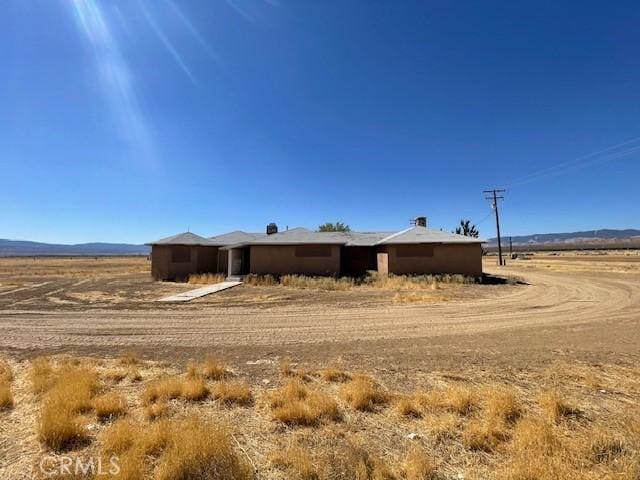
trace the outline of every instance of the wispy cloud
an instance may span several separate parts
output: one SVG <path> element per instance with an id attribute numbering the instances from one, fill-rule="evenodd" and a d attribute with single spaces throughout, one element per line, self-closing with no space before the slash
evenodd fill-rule
<path id="1" fill-rule="evenodd" d="M 172 0 L 164 0 L 169 5 L 176 15 L 191 34 L 202 47 L 210 58 L 217 63 L 219 67 L 223 67 L 219 56 L 204 38 L 198 29 L 194 25 L 189 18 L 177 4 Z"/>
<path id="2" fill-rule="evenodd" d="M 148 23 L 156 35 L 158 37 L 177 64 L 194 85 L 198 85 L 195 77 L 184 61 L 179 53 L 168 38 L 160 28 L 155 20 L 146 8 L 142 2 L 140 2 L 140 6 Z"/>
<path id="3" fill-rule="evenodd" d="M 72 0 L 71 4 L 78 26 L 92 48 L 103 88 L 108 98 L 122 134 L 132 147 L 138 157 L 142 156 L 147 161 L 152 158 L 152 148 L 151 137 L 133 87 L 130 70 L 113 36 L 101 7 L 93 0 Z"/>
<path id="4" fill-rule="evenodd" d="M 236 0 L 225 0 L 228 5 L 236 11 L 236 12 L 247 20 L 251 22 L 255 22 L 256 19 L 245 9 L 240 6 L 238 1 Z"/>

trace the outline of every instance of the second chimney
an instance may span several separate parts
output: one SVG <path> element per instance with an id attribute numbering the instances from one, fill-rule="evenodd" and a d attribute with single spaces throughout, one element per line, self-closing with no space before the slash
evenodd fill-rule
<path id="1" fill-rule="evenodd" d="M 278 233 L 278 228 L 276 224 L 274 223 L 269 223 L 266 228 L 266 234 L 269 235 L 273 234 Z"/>

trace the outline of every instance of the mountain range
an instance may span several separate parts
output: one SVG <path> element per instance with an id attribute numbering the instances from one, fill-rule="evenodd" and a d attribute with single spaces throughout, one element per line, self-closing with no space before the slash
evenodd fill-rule
<path id="1" fill-rule="evenodd" d="M 632 240 L 630 239 L 640 240 L 640 230 L 634 229 L 624 229 L 622 230 L 608 229 L 583 231 L 564 233 L 558 233 L 536 234 L 520 236 L 511 236 L 513 245 L 533 245 L 556 244 L 588 243 L 607 242 L 618 240 Z M 497 244 L 497 238 L 489 238 L 489 246 Z M 503 236 L 502 241 L 503 245 L 509 242 L 509 236 Z"/>
<path id="2" fill-rule="evenodd" d="M 37 242 L 17 240 L 0 239 L 0 256 L 74 256 L 79 255 L 90 256 L 113 255 L 145 255 L 149 254 L 150 250 L 149 246 L 142 245 L 118 243 L 105 243 L 99 242 L 68 245 L 64 244 L 53 244 Z"/>
<path id="3" fill-rule="evenodd" d="M 137 244 L 115 243 L 106 243 L 100 242 L 76 244 L 53 244 L 20 240 L 0 239 L 0 256 L 75 256 L 79 255 L 90 256 L 115 255 L 147 255 L 151 252 L 148 246 Z M 640 230 L 636 229 L 617 230 L 613 229 L 598 230 L 558 233 L 536 234 L 511 237 L 514 246 L 531 246 L 609 243 L 616 241 L 625 242 L 640 242 Z M 497 245 L 497 238 L 490 238 L 487 242 L 489 247 Z M 509 236 L 503 236 L 503 245 L 508 244 Z"/>

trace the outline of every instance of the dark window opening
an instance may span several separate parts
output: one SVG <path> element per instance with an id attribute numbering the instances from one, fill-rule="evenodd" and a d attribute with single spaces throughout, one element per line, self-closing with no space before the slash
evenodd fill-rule
<path id="1" fill-rule="evenodd" d="M 191 248 L 184 246 L 174 246 L 172 249 L 172 254 L 171 258 L 173 263 L 187 263 L 191 262 Z"/>

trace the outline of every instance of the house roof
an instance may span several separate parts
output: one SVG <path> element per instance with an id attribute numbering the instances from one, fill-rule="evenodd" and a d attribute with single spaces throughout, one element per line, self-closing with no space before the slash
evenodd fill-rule
<path id="1" fill-rule="evenodd" d="M 191 232 L 184 232 L 174 236 L 168 237 L 152 242 L 147 243 L 147 245 L 173 245 L 196 246 L 212 246 L 217 245 L 209 239 L 200 236 Z"/>
<path id="2" fill-rule="evenodd" d="M 446 243 L 481 243 L 485 240 L 417 226 L 398 232 L 321 232 L 313 231 L 303 228 L 296 228 L 269 235 L 264 235 L 253 240 L 243 241 L 226 245 L 225 248 L 231 248 L 252 245 L 287 245 L 310 244 L 332 244 L 348 246 L 370 246 L 394 244 Z"/>
<path id="3" fill-rule="evenodd" d="M 237 231 L 206 238 L 190 232 L 186 232 L 149 243 L 146 245 L 218 246 L 226 249 L 250 245 L 288 245 L 311 244 L 331 244 L 349 246 L 370 246 L 396 244 L 445 243 L 482 243 L 486 240 L 426 228 L 418 225 L 398 232 L 318 232 L 299 227 L 268 235 L 264 233 L 253 233 Z"/>
<path id="4" fill-rule="evenodd" d="M 399 244 L 441 243 L 484 243 L 485 239 L 475 238 L 453 233 L 449 233 L 444 231 L 431 229 L 419 226 L 415 226 L 393 234 L 376 243 L 376 245 Z"/>
<path id="5" fill-rule="evenodd" d="M 223 246 L 237 244 L 245 242 L 250 242 L 266 236 L 266 233 L 251 233 L 238 230 L 231 232 L 214 236 L 210 238 L 214 245 Z"/>

